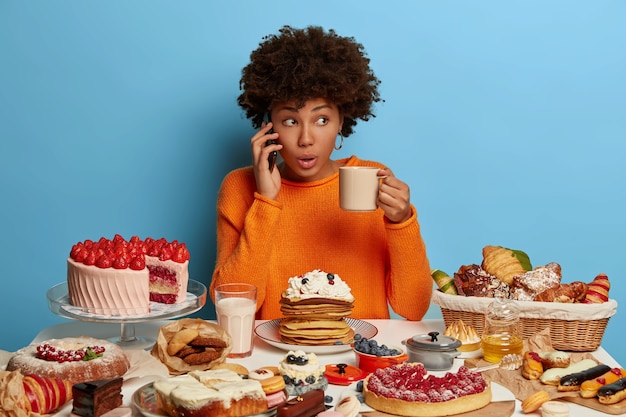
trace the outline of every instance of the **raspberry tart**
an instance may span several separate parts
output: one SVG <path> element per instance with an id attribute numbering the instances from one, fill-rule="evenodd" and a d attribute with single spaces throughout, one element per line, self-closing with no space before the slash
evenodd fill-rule
<path id="1" fill-rule="evenodd" d="M 422 417 L 448 416 L 476 410 L 486 406 L 491 402 L 492 392 L 489 383 L 485 381 L 481 373 L 471 371 L 463 365 L 457 373 L 447 372 L 443 378 L 428 374 L 422 363 L 405 363 L 377 370 L 366 378 L 363 385 L 363 393 L 366 404 L 379 411 L 409 417 L 417 416 Z"/>
<path id="2" fill-rule="evenodd" d="M 188 272 L 189 252 L 185 244 L 176 241 L 169 242 L 163 238 L 157 240 L 150 238 L 142 240 L 135 236 L 128 241 L 118 234 L 112 239 L 101 238 L 97 241 L 86 240 L 73 245 L 67 263 L 67 279 L 70 304 L 84 309 L 88 313 L 121 316 L 147 314 L 150 310 L 150 301 L 168 304 L 180 303 L 185 300 L 189 276 Z"/>

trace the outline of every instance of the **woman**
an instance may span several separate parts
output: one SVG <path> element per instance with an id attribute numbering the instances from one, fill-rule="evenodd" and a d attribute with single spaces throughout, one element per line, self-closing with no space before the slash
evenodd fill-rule
<path id="1" fill-rule="evenodd" d="M 337 274 L 351 287 L 355 302 L 352 316 L 358 318 L 389 318 L 389 305 L 398 314 L 410 320 L 421 320 L 429 307 L 432 285 L 429 265 L 414 206 L 410 202 L 410 188 L 381 163 L 361 160 L 356 157 L 332 160 L 333 150 L 341 147 L 359 120 L 367 121 L 371 117 L 374 103 L 379 102 L 378 80 L 371 69 L 364 48 L 352 38 L 340 37 L 332 30 L 326 31 L 318 27 L 295 29 L 285 25 L 277 35 L 268 35 L 251 55 L 250 63 L 243 69 L 238 102 L 258 132 L 251 139 L 253 166 L 233 170 L 225 177 L 218 196 L 217 240 L 218 254 L 211 287 L 227 282 L 247 282 L 258 286 L 257 319 L 273 319 L 282 317 L 278 301 L 290 278 L 317 269 Z M 343 165 L 379 167 L 379 176 L 384 176 L 378 198 L 378 208 L 375 212 L 359 213 L 341 211 L 338 200 L 338 170 Z M 274 152 L 280 153 L 281 161 L 275 167 L 269 160 Z"/>

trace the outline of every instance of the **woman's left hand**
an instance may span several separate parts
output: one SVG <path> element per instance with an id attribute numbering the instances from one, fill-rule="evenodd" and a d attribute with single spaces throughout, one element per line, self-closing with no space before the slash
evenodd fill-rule
<path id="1" fill-rule="evenodd" d="M 409 219 L 411 215 L 410 198 L 410 190 L 408 185 L 395 177 L 390 169 L 379 170 L 379 176 L 387 176 L 382 181 L 379 189 L 378 200 L 378 205 L 384 212 L 388 220 L 393 223 L 400 223 Z"/>

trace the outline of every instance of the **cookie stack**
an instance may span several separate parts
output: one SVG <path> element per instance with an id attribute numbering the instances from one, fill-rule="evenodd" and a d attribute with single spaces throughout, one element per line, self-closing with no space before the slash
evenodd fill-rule
<path id="1" fill-rule="evenodd" d="M 219 358 L 222 354 L 222 350 L 226 348 L 227 344 L 225 340 L 221 338 L 210 336 L 205 336 L 201 335 L 198 329 L 190 328 L 184 328 L 174 334 L 167 346 L 167 353 L 171 356 L 175 356 L 180 358 L 186 363 L 190 365 L 200 365 L 205 363 L 209 363 Z"/>
<path id="2" fill-rule="evenodd" d="M 280 321 L 279 331 L 282 342 L 299 345 L 326 345 L 351 343 L 355 332 L 344 319 L 352 313 L 354 300 L 349 286 L 336 274 L 329 273 L 319 270 L 315 270 L 302 275 L 290 278 L 288 287 L 283 293 L 280 301 L 281 311 L 286 318 Z"/>

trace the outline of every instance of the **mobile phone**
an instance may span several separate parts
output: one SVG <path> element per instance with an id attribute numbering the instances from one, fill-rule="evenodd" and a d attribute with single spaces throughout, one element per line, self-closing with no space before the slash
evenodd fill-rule
<path id="1" fill-rule="evenodd" d="M 269 169 L 272 173 L 276 163 L 278 152 L 276 151 L 272 151 L 268 157 Z M 273 139 L 271 139 L 266 141 L 265 146 L 267 146 L 278 143 L 277 142 L 277 141 Z M 267 133 L 269 134 L 274 133 L 272 128 Z M 268 122 L 270 121 L 269 118 L 269 114 L 268 117 Z"/>

